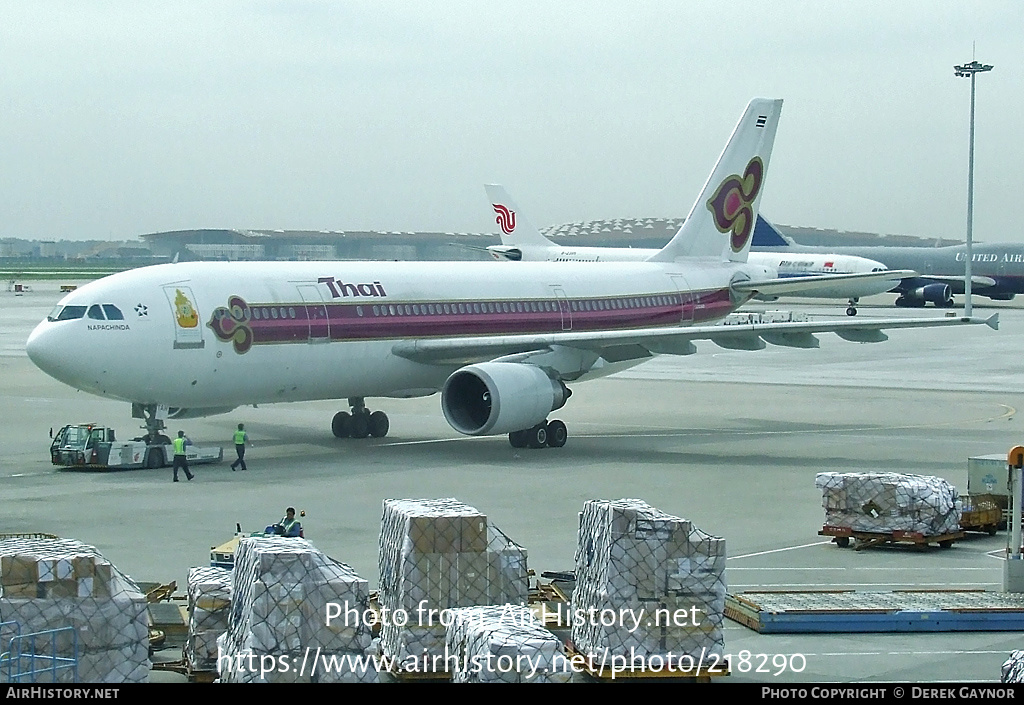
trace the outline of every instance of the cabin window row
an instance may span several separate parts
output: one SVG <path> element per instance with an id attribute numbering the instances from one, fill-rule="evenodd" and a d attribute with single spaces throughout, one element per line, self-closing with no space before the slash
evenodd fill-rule
<path id="1" fill-rule="evenodd" d="M 474 302 L 435 304 L 403 304 L 373 305 L 372 310 L 374 316 L 454 315 L 463 314 L 532 313 L 557 312 L 561 309 L 557 301 L 543 301 L 497 302 Z M 567 303 L 572 312 L 583 312 L 617 310 L 662 306 L 677 305 L 681 302 L 678 295 L 662 295 L 658 296 L 573 301 Z M 356 310 L 359 317 L 364 314 L 360 305 Z"/>

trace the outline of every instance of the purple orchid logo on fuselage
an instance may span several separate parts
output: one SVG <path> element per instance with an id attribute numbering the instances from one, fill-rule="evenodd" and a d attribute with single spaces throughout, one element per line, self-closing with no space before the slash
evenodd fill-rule
<path id="1" fill-rule="evenodd" d="M 232 342 L 236 353 L 243 354 L 251 348 L 253 341 L 253 333 L 249 323 L 251 315 L 248 304 L 240 297 L 233 296 L 229 298 L 228 307 L 219 307 L 214 310 L 208 325 L 218 339 L 224 342 Z"/>
<path id="2" fill-rule="evenodd" d="M 754 219 L 752 204 L 756 198 L 762 183 L 764 170 L 763 163 L 759 157 L 754 157 L 748 164 L 742 177 L 733 173 L 721 183 L 712 198 L 708 200 L 707 205 L 713 216 L 716 227 L 722 233 L 731 232 L 730 243 L 733 251 L 738 252 L 745 247 L 753 231 Z"/>

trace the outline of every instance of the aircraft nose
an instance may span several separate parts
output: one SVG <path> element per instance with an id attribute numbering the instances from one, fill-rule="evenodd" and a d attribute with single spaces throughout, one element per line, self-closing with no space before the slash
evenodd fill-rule
<path id="1" fill-rule="evenodd" d="M 60 372 L 62 368 L 61 360 L 67 358 L 67 351 L 58 339 L 61 337 L 48 322 L 44 321 L 35 328 L 26 342 L 26 352 L 31 361 L 38 367 L 49 375 L 58 379 L 62 378 Z"/>

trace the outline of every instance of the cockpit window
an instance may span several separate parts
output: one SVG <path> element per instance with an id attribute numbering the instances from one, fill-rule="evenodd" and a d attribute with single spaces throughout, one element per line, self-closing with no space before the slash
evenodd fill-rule
<path id="1" fill-rule="evenodd" d="M 96 320 L 124 320 L 124 315 L 117 306 L 110 304 L 94 304 L 88 307 L 79 305 L 67 306 L 58 305 L 47 315 L 47 320 L 51 322 L 80 319 L 86 317 Z"/>
<path id="2" fill-rule="evenodd" d="M 79 319 L 85 316 L 87 306 L 77 306 L 73 305 L 71 306 L 58 307 L 53 310 L 48 318 L 51 322 L 69 320 Z"/>
<path id="3" fill-rule="evenodd" d="M 101 305 L 106 315 L 107 320 L 124 320 L 124 317 L 122 313 L 116 306 L 109 304 Z"/>

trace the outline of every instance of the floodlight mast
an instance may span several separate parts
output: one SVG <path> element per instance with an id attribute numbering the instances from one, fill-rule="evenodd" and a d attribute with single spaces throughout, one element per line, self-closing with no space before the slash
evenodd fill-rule
<path id="1" fill-rule="evenodd" d="M 992 70 L 993 66 L 982 64 L 976 60 L 969 63 L 955 66 L 955 77 L 969 77 L 971 82 L 970 134 L 969 151 L 968 197 L 967 214 L 967 230 L 965 268 L 965 306 L 964 315 L 969 318 L 972 314 L 972 262 L 973 212 L 974 168 L 975 121 L 975 74 Z"/>

